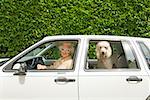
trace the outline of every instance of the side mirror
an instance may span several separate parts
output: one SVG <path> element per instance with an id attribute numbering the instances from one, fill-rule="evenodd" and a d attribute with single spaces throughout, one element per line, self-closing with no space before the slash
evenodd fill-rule
<path id="1" fill-rule="evenodd" d="M 15 72 L 13 75 L 26 75 L 26 72 L 25 63 L 17 63 L 15 66 L 19 67 Z"/>

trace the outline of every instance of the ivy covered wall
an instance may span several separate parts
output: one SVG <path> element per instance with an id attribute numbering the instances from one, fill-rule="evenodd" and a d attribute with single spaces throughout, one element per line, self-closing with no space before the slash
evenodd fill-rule
<path id="1" fill-rule="evenodd" d="M 103 34 L 116 35 L 131 36 L 150 37 L 150 0 L 0 0 L 0 57 L 11 57 L 17 54 L 21 51 L 33 44 L 41 39 L 46 36 L 56 35 L 81 34 Z"/>

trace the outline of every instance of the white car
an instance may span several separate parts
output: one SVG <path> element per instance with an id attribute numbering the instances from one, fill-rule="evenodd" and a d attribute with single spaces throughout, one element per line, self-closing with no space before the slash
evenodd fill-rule
<path id="1" fill-rule="evenodd" d="M 0 58 L 0 66 L 1 66 L 9 60 L 11 58 Z"/>
<path id="2" fill-rule="evenodd" d="M 146 38 L 128 37 L 117 36 L 95 35 L 69 35 L 67 36 L 50 36 L 46 37 L 37 43 L 30 47 L 25 50 L 4 64 L 0 68 L 0 100 L 150 100 L 150 39 Z M 60 57 L 60 53 L 57 44 L 66 41 L 73 43 L 74 48 L 74 52 L 72 56 L 73 62 L 73 67 L 70 69 L 47 69 L 41 70 L 37 69 L 37 65 L 40 64 L 47 66 L 51 65 L 53 62 L 57 61 Z M 115 59 L 114 63 L 114 67 L 110 69 L 104 68 L 97 68 L 96 44 L 101 41 L 107 41 L 110 43 L 112 50 L 112 56 L 114 56 L 113 60 Z"/>

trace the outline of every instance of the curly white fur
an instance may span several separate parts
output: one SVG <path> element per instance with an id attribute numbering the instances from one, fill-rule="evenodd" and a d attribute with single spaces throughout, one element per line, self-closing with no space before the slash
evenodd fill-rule
<path id="1" fill-rule="evenodd" d="M 96 48 L 96 54 L 98 61 L 98 65 L 97 63 L 98 66 L 96 67 L 101 68 L 106 68 L 111 69 L 113 66 L 111 59 L 112 51 L 111 47 L 109 42 L 105 41 L 101 41 L 97 43 Z"/>

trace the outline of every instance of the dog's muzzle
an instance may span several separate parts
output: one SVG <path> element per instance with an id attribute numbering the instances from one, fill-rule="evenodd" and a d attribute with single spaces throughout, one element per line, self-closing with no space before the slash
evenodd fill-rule
<path id="1" fill-rule="evenodd" d="M 107 56 L 105 52 L 101 52 L 101 56 L 104 58 L 107 58 Z"/>
<path id="2" fill-rule="evenodd" d="M 100 54 L 104 55 L 106 53 L 103 52 Z"/>

